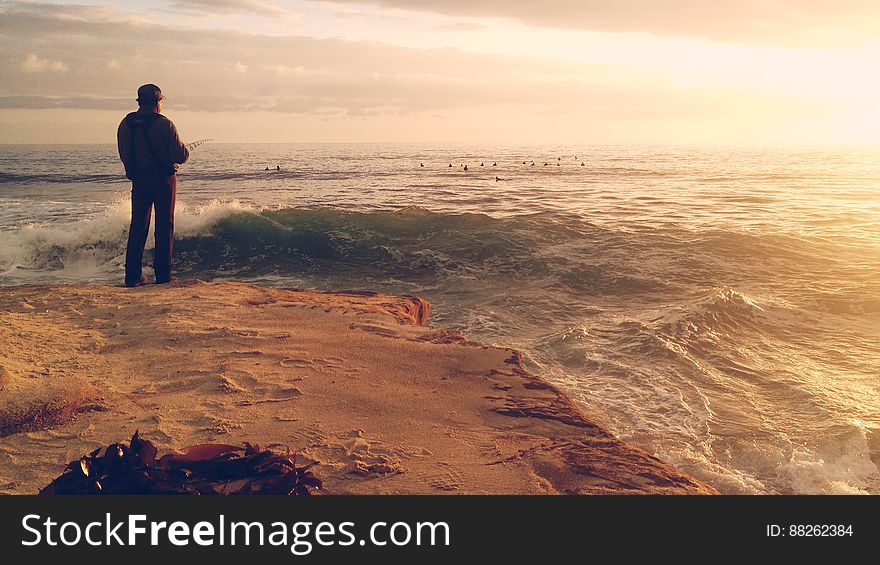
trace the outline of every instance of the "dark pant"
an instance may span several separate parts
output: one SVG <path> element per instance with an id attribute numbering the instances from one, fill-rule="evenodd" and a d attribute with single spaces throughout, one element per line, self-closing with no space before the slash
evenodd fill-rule
<path id="1" fill-rule="evenodd" d="M 125 282 L 129 285 L 137 284 L 142 274 L 142 263 L 144 250 L 149 230 L 152 210 L 155 205 L 156 216 L 154 261 L 153 266 L 157 282 L 167 281 L 170 277 L 174 226 L 174 213 L 177 184 L 176 174 L 169 176 L 158 172 L 146 171 L 136 175 L 132 183 L 132 214 L 125 263 Z"/>

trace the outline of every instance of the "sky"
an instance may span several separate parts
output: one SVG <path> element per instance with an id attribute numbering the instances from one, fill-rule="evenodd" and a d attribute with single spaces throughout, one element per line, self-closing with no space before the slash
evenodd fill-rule
<path id="1" fill-rule="evenodd" d="M 559 144 L 742 144 L 751 145 L 880 144 L 880 2 L 873 0 L 407 0 L 211 0 L 38 2 L 0 0 L 0 143 L 113 143 L 120 118 L 136 108 L 136 90 L 142 83 L 158 83 L 167 97 L 163 112 L 175 121 L 185 142 L 205 138 L 228 142 L 360 142 Z"/>

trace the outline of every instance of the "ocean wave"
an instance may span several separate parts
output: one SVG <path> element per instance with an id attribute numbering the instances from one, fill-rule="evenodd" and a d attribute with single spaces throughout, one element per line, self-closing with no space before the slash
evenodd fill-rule
<path id="1" fill-rule="evenodd" d="M 118 197 L 104 212 L 94 217 L 69 223 L 37 224 L 32 223 L 3 233 L 4 246 L 0 246 L 0 282 L 10 284 L 51 281 L 105 281 L 117 278 L 123 264 L 130 219 L 130 204 L 126 198 Z M 182 238 L 197 237 L 210 231 L 211 227 L 223 218 L 231 215 L 258 211 L 236 201 L 226 202 L 217 200 L 203 205 L 189 206 L 184 203 L 178 205 L 175 223 L 177 234 Z M 147 243 L 147 250 L 152 248 L 151 237 Z"/>
<path id="2" fill-rule="evenodd" d="M 182 181 L 223 182 L 250 181 L 256 179 L 271 178 L 274 182 L 295 181 L 305 179 L 324 181 L 350 180 L 359 178 L 391 176 L 390 173 L 355 171 L 340 171 L 280 170 L 271 169 L 267 171 L 257 168 L 251 170 L 242 171 L 230 170 L 183 170 L 177 174 Z M 24 186 L 46 184 L 80 184 L 84 185 L 123 184 L 128 182 L 119 171 L 108 172 L 70 173 L 54 173 L 42 171 L 33 173 L 21 173 L 0 171 L 0 185 Z"/>
<path id="3" fill-rule="evenodd" d="M 454 275 L 516 276 L 522 264 L 532 257 L 534 246 L 540 244 L 539 235 L 532 227 L 523 227 L 519 220 L 499 219 L 480 214 L 439 214 L 420 207 L 408 207 L 392 212 L 354 212 L 323 208 L 265 210 L 258 214 L 242 214 L 226 217 L 214 224 L 210 234 L 182 239 L 178 244 L 180 268 L 188 272 L 209 274 L 219 264 L 225 271 L 236 268 L 241 275 L 310 271 L 343 275 L 359 274 L 374 277 L 401 277 L 414 281 Z"/>
<path id="4" fill-rule="evenodd" d="M 731 279 L 763 278 L 780 272 L 807 285 L 816 263 L 833 256 L 833 250 L 811 251 L 802 241 L 786 236 L 722 232 L 694 233 L 678 228 L 621 230 L 595 225 L 580 216 L 544 212 L 500 218 L 478 213 L 438 213 L 416 205 L 393 211 L 359 212 L 328 208 L 257 208 L 240 203 L 216 200 L 197 206 L 178 201 L 175 244 L 177 268 L 180 273 L 210 279 L 220 272 L 225 276 L 299 275 L 313 273 L 404 279 L 422 285 L 433 278 L 480 277 L 489 280 L 521 281 L 537 290 L 583 299 L 628 296 L 635 300 L 653 301 L 666 296 L 682 296 Z M 50 271 L 61 277 L 68 265 L 93 258 L 96 268 L 123 253 L 129 217 L 127 199 L 121 196 L 100 215 L 68 224 L 27 225 L 3 233 L 7 243 L 0 251 L 0 270 L 3 274 Z M 711 324 L 727 324 L 731 329 L 761 315 L 762 306 L 753 298 L 731 289 L 692 299 L 693 310 L 684 314 Z M 875 298 L 864 298 L 856 308 L 833 293 L 824 298 L 835 310 L 876 311 Z M 861 288 L 874 288 L 876 275 L 869 274 Z"/>
<path id="5" fill-rule="evenodd" d="M 591 265 L 577 265 L 560 275 L 560 282 L 572 292 L 577 293 L 586 293 L 592 295 L 611 295 L 649 293 L 660 293 L 670 290 L 673 286 L 660 279 L 624 272 L 617 266 L 606 263 L 600 263 Z"/>
<path id="6" fill-rule="evenodd" d="M 655 320 L 663 330 L 680 338 L 688 339 L 694 335 L 709 332 L 746 332 L 753 330 L 766 329 L 768 320 L 767 311 L 769 304 L 761 305 L 758 299 L 729 287 L 716 287 L 700 292 L 691 302 L 686 302 L 673 309 L 666 310 L 662 317 Z M 775 306 L 781 306 L 778 302 Z"/>
<path id="7" fill-rule="evenodd" d="M 118 174 L 107 174 L 95 173 L 81 174 L 59 173 L 21 174 L 0 171 L 0 185 L 6 184 L 17 185 L 46 184 L 117 184 L 125 182 L 125 179 Z"/>
<path id="8" fill-rule="evenodd" d="M 790 492 L 804 494 L 875 494 L 880 492 L 880 429 L 870 427 L 860 421 L 851 421 L 847 426 L 841 426 L 837 433 L 823 439 L 816 447 L 798 446 L 791 450 L 780 463 L 778 472 L 782 483 L 790 486 Z"/>
<path id="9" fill-rule="evenodd" d="M 656 445 L 655 455 L 711 484 L 724 494 L 768 494 L 857 495 L 880 493 L 880 451 L 878 445 L 880 430 L 870 428 L 858 420 L 838 426 L 816 445 L 795 444 L 780 437 L 764 437 L 759 441 L 743 439 L 729 440 L 714 438 L 705 444 L 695 444 L 687 442 L 671 442 Z"/>

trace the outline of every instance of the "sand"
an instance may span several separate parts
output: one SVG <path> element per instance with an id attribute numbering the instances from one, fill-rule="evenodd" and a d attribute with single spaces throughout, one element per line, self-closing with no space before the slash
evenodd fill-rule
<path id="1" fill-rule="evenodd" d="M 427 326 L 430 305 L 422 299 L 366 293 L 336 293 L 262 288 L 243 284 L 191 281 L 129 289 L 109 286 L 29 286 L 0 288 L 0 493 L 33 494 L 62 472 L 67 463 L 101 446 L 129 439 L 135 430 L 158 446 L 160 454 L 200 443 L 253 443 L 296 454 L 301 463 L 317 462 L 314 471 L 330 494 L 503 494 L 612 493 L 709 494 L 714 490 L 633 446 L 623 443 L 586 415 L 557 388 L 524 370 L 517 352 L 471 342 L 455 331 Z"/>

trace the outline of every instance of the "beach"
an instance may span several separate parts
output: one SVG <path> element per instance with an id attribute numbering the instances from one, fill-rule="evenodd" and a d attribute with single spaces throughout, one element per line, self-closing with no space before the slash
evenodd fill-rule
<path id="1" fill-rule="evenodd" d="M 612 435 L 554 386 L 524 370 L 518 352 L 471 341 L 461 333 L 428 325 L 430 306 L 423 298 L 362 292 L 329 292 L 264 288 L 240 283 L 209 283 L 193 280 L 165 285 L 149 285 L 132 289 L 101 285 L 32 285 L 3 288 L 0 294 L 0 341 L 6 344 L 0 363 L 0 493 L 34 494 L 62 472 L 68 462 L 110 443 L 126 441 L 136 430 L 166 454 L 199 443 L 254 444 L 295 455 L 299 465 L 311 464 L 329 494 L 709 494 L 715 490 Z"/>

